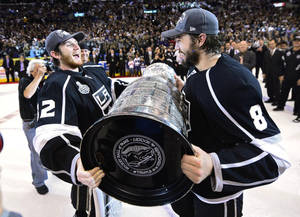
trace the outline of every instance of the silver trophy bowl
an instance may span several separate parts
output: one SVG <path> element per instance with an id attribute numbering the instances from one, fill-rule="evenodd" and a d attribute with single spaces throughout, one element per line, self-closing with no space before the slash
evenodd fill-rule
<path id="1" fill-rule="evenodd" d="M 116 101 L 109 113 L 88 129 L 83 138 L 81 146 L 81 156 L 83 164 L 86 169 L 93 168 L 97 166 L 103 169 L 106 174 L 99 187 L 104 192 L 109 195 L 127 203 L 144 206 L 150 206 L 161 205 L 174 202 L 182 197 L 192 188 L 193 184 L 182 172 L 180 163 L 183 155 L 188 154 L 192 155 L 193 151 L 190 144 L 187 140 L 187 110 L 183 102 L 181 93 L 177 89 L 175 85 L 175 71 L 165 63 L 155 63 L 146 68 L 142 77 L 132 82 L 122 93 Z"/>

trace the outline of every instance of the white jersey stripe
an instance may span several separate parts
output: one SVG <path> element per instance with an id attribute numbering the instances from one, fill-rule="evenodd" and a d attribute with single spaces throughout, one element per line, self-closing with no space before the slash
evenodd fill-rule
<path id="1" fill-rule="evenodd" d="M 213 204 L 218 204 L 223 203 L 238 197 L 244 192 L 242 191 L 236 193 L 235 194 L 223 197 L 211 199 L 205 198 L 201 196 L 194 192 L 193 192 L 198 198 L 199 199 L 204 202 L 206 203 Z"/>
<path id="2" fill-rule="evenodd" d="M 69 172 L 68 174 L 68 172 L 63 170 L 55 171 L 47 169 L 49 171 L 52 173 L 57 174 L 66 174 L 70 176 L 71 176 Z"/>
<path id="3" fill-rule="evenodd" d="M 92 67 L 90 68 L 99 67 L 103 68 L 103 66 L 99 65 L 84 65 L 81 67 L 85 68 Z"/>
<path id="4" fill-rule="evenodd" d="M 265 183 L 269 183 L 273 182 L 279 178 L 277 177 L 273 179 L 268 179 L 261 181 L 254 182 L 250 183 L 243 183 L 226 180 L 223 180 L 223 184 L 225 185 L 240 186 L 253 186 L 260 185 Z"/>
<path id="5" fill-rule="evenodd" d="M 66 100 L 66 96 L 65 91 L 69 81 L 71 77 L 69 74 L 63 86 L 62 95 L 62 111 L 61 109 L 62 115 L 61 120 L 61 124 L 65 124 L 65 114 Z"/>
<path id="6" fill-rule="evenodd" d="M 264 152 L 259 155 L 255 157 L 248 160 L 243 161 L 238 163 L 222 164 L 221 163 L 221 168 L 224 169 L 239 167 L 245 166 L 253 163 L 260 160 L 265 157 L 265 156 L 269 154 L 265 152 Z"/>
<path id="7" fill-rule="evenodd" d="M 80 157 L 80 153 L 79 153 L 73 158 L 71 168 L 71 177 L 72 181 L 75 185 L 79 184 L 76 182 L 76 171 L 77 161 Z"/>
<path id="8" fill-rule="evenodd" d="M 211 84 L 209 75 L 210 71 L 210 69 L 208 69 L 206 73 L 206 78 L 209 89 L 212 96 L 215 102 L 228 119 L 230 120 L 242 131 L 252 140 L 256 139 L 234 119 L 221 104 L 216 96 Z"/>
<path id="9" fill-rule="evenodd" d="M 75 146 L 71 145 L 70 141 L 63 135 L 60 135 L 61 138 L 65 141 L 68 146 L 74 149 L 79 152 L 80 152 L 80 149 Z"/>

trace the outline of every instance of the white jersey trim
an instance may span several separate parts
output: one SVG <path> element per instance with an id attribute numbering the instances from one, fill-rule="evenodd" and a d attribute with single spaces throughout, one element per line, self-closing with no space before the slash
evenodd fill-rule
<path id="1" fill-rule="evenodd" d="M 70 142 L 64 135 L 60 135 L 61 138 L 65 141 L 68 146 L 76 150 L 76 151 L 80 152 L 80 149 L 75 146 L 73 146 Z"/>
<path id="2" fill-rule="evenodd" d="M 277 180 L 279 178 L 277 177 L 273 179 L 268 179 L 261 181 L 254 182 L 250 183 L 243 183 L 226 180 L 223 180 L 223 184 L 225 185 L 240 186 L 253 186 L 260 185 L 266 183 L 271 183 Z"/>
<path id="3" fill-rule="evenodd" d="M 224 197 L 211 199 L 205 198 L 192 191 L 198 198 L 199 199 L 204 202 L 206 203 L 213 204 L 217 204 L 224 203 L 228 201 L 236 198 L 240 196 L 243 192 L 243 191 L 238 192 L 234 194 L 227 196 Z"/>
<path id="4" fill-rule="evenodd" d="M 111 82 L 111 93 L 113 101 L 114 102 L 115 102 L 117 97 L 116 96 L 114 84 L 116 82 L 114 81 L 110 78 L 109 78 Z"/>
<path id="5" fill-rule="evenodd" d="M 221 167 L 220 161 L 217 154 L 213 152 L 214 153 L 210 153 L 213 164 L 214 172 L 214 176 L 215 177 L 211 176 L 212 190 L 216 192 L 221 192 L 223 189 L 223 179 Z"/>
<path id="6" fill-rule="evenodd" d="M 103 66 L 99 65 L 84 65 L 81 67 L 85 68 L 92 67 L 90 68 L 98 67 L 105 68 Z"/>
<path id="7" fill-rule="evenodd" d="M 66 175 L 71 176 L 70 173 L 66 172 L 68 171 L 62 170 L 57 171 L 49 170 L 48 168 L 46 169 L 52 173 L 57 174 L 68 174 Z"/>
<path id="8" fill-rule="evenodd" d="M 222 164 L 221 163 L 221 168 L 224 169 L 232 168 L 241 167 L 248 165 L 260 160 L 265 157 L 265 156 L 269 154 L 269 153 L 264 152 L 259 155 L 255 157 L 238 163 Z"/>
<path id="9" fill-rule="evenodd" d="M 238 123 L 227 111 L 221 104 L 218 99 L 213 89 L 210 79 L 210 69 L 208 69 L 206 73 L 206 78 L 209 89 L 210 92 L 215 102 L 220 109 L 228 119 L 232 122 L 243 132 L 252 140 L 251 143 L 252 144 L 256 146 L 262 150 L 272 155 L 273 159 L 274 159 L 278 166 L 279 174 L 282 174 L 287 168 L 291 166 L 286 153 L 279 143 L 278 144 L 276 140 L 267 138 L 263 139 L 258 139 L 256 138 Z M 279 136 L 280 138 L 279 134 L 274 136 Z"/>
<path id="10" fill-rule="evenodd" d="M 71 179 L 74 184 L 78 185 L 79 183 L 76 182 L 76 173 L 75 175 L 76 169 L 77 161 L 80 157 L 80 153 L 79 153 L 73 158 L 71 166 L 71 171 L 70 169 L 71 173 Z"/>
<path id="11" fill-rule="evenodd" d="M 58 136 L 60 136 L 64 134 L 69 134 L 77 136 L 81 139 L 82 139 L 82 136 L 80 131 L 78 127 L 76 126 L 67 125 L 63 124 L 47 124 L 36 128 L 36 134 L 33 140 L 34 147 L 37 153 L 40 154 L 41 151 L 48 141 Z"/>
<path id="12" fill-rule="evenodd" d="M 228 210 L 227 203 L 226 201 L 224 204 L 224 217 L 227 217 Z"/>
<path id="13" fill-rule="evenodd" d="M 65 122 L 65 115 L 66 99 L 66 92 L 65 94 L 66 88 L 71 77 L 69 74 L 63 86 L 62 93 L 62 113 L 61 120 L 61 124 L 64 124 Z"/>

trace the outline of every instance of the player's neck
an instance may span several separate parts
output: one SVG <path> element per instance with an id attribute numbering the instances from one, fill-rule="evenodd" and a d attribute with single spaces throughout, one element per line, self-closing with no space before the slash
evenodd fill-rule
<path id="1" fill-rule="evenodd" d="M 200 60 L 197 65 L 194 66 L 200 71 L 206 70 L 212 67 L 216 64 L 218 60 L 221 56 L 221 54 L 207 54 L 203 52 L 204 53 L 201 53 L 199 60 Z"/>
<path id="2" fill-rule="evenodd" d="M 76 68 L 70 67 L 71 66 L 61 64 L 60 67 L 61 70 L 67 70 L 77 72 L 79 72 L 79 67 L 74 67 Z"/>

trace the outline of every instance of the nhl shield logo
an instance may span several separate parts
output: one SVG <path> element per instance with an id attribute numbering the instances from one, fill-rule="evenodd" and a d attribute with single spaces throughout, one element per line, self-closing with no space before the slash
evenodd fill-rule
<path id="1" fill-rule="evenodd" d="M 165 156 L 163 151 L 161 147 L 152 139 L 145 136 L 139 135 L 130 135 L 124 137 L 117 141 L 114 147 L 113 151 L 114 159 L 118 166 L 123 170 L 128 173 L 132 175 L 139 176 L 151 176 L 159 172 L 163 167 L 165 163 Z"/>

